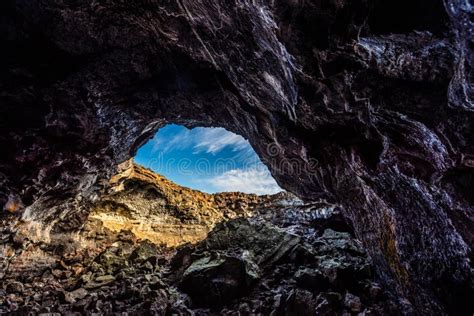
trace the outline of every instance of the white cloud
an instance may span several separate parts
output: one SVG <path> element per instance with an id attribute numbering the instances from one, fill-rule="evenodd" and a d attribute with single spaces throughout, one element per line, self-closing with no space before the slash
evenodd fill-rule
<path id="1" fill-rule="evenodd" d="M 194 148 L 196 152 L 200 152 L 205 151 L 205 152 L 215 154 L 223 149 L 228 146 L 232 147 L 232 151 L 251 149 L 250 144 L 241 136 L 228 131 L 222 128 L 197 128 L 197 132 L 196 132 Z"/>
<path id="2" fill-rule="evenodd" d="M 175 150 L 183 150 L 178 156 L 190 155 L 189 159 L 194 159 L 191 155 L 206 153 L 215 157 L 204 157 L 209 164 L 199 165 L 199 168 L 205 167 L 201 173 L 201 169 L 192 170 L 195 175 L 192 182 L 197 183 L 195 187 L 208 192 L 238 192 L 261 194 L 273 194 L 282 191 L 266 167 L 261 162 L 248 141 L 241 136 L 228 131 L 223 128 L 205 128 L 201 127 L 192 129 L 174 127 L 170 129 L 165 129 L 152 140 L 152 153 L 159 152 L 165 153 Z M 219 152 L 226 150 L 225 155 L 219 159 Z M 228 150 L 233 151 L 230 156 Z M 217 176 L 209 176 L 217 173 Z M 182 172 L 178 169 L 178 173 Z"/>
<path id="3" fill-rule="evenodd" d="M 157 135 L 153 140 L 153 145 L 152 152 L 159 152 L 157 151 L 167 152 L 172 149 L 183 149 L 192 145 L 193 137 L 190 129 L 183 128 L 180 132 L 175 134 L 171 137 L 164 137 Z"/>
<path id="4" fill-rule="evenodd" d="M 194 154 L 204 152 L 215 155 L 222 150 L 227 147 L 236 152 L 240 151 L 242 155 L 247 155 L 254 152 L 248 141 L 241 136 L 228 131 L 223 128 L 207 128 L 201 127 L 190 129 L 183 127 L 180 131 L 170 136 L 165 136 L 158 134 L 153 140 L 153 145 L 152 152 L 159 152 L 157 151 L 167 152 L 173 149 L 177 149 L 181 150 L 186 149 L 192 149 Z"/>
<path id="5" fill-rule="evenodd" d="M 254 193 L 259 195 L 266 194 L 274 194 L 283 191 L 278 185 L 266 168 L 258 168 L 254 169 L 246 169 L 248 170 L 236 169 L 230 170 L 222 174 L 205 181 L 211 186 L 216 189 L 216 192 L 233 192 L 235 191 L 247 193 Z"/>

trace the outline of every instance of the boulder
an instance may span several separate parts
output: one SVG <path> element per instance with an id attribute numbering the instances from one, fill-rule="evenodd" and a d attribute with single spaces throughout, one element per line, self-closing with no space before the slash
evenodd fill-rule
<path id="1" fill-rule="evenodd" d="M 65 291 L 63 294 L 64 296 L 64 301 L 70 304 L 73 304 L 87 296 L 89 292 L 85 289 L 83 288 L 79 288 L 75 290 L 70 292 Z"/>
<path id="2" fill-rule="evenodd" d="M 21 282 L 13 281 L 7 284 L 5 289 L 7 293 L 23 293 L 24 289 L 24 285 Z"/>
<path id="3" fill-rule="evenodd" d="M 102 272 L 106 274 L 115 274 L 124 268 L 128 266 L 128 262 L 127 259 L 128 255 L 123 253 L 123 250 L 119 249 L 119 247 L 110 247 L 103 252 L 97 257 L 95 261 L 97 264 L 96 268 Z"/>
<path id="4" fill-rule="evenodd" d="M 94 279 L 95 280 L 90 280 L 85 283 L 84 286 L 85 289 L 94 289 L 102 287 L 110 284 L 114 282 L 116 278 L 114 276 L 110 275 L 102 275 L 104 276 L 99 276 Z"/>
<path id="5" fill-rule="evenodd" d="M 344 300 L 344 306 L 354 313 L 358 313 L 361 312 L 362 308 L 362 304 L 360 298 L 352 294 L 348 293 L 346 293 Z"/>
<path id="6" fill-rule="evenodd" d="M 153 243 L 147 240 L 144 241 L 139 243 L 138 247 L 134 250 L 130 256 L 130 260 L 133 262 L 142 262 L 146 261 L 154 256 L 158 253 L 158 247 Z"/>
<path id="7" fill-rule="evenodd" d="M 247 257 L 243 255 L 239 257 L 235 256 L 227 256 L 216 253 L 212 253 L 211 255 L 203 257 L 193 262 L 184 272 L 180 287 L 184 292 L 190 295 L 195 305 L 214 306 L 220 306 L 228 302 L 245 294 L 252 286 L 259 277 L 258 267 Z"/>

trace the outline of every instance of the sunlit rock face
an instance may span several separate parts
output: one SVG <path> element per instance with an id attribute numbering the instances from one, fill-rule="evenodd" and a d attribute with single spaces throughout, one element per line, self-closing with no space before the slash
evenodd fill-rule
<path id="1" fill-rule="evenodd" d="M 0 34 L 4 54 L 0 62 L 1 119 L 0 199 L 4 209 L 45 224 L 45 230 L 54 234 L 77 230 L 84 224 L 90 208 L 118 164 L 132 157 L 137 148 L 167 122 L 191 126 L 219 126 L 247 137 L 281 187 L 307 200 L 323 197 L 343 205 L 345 214 L 352 219 L 355 231 L 375 263 L 378 278 L 402 299 L 406 312 L 425 313 L 470 312 L 467 300 L 472 290 L 471 246 L 473 242 L 474 124 L 471 75 L 472 7 L 464 1 L 378 1 L 374 0 L 318 2 L 304 1 L 80 1 L 34 1 L 11 0 L 1 3 Z"/>
<path id="2" fill-rule="evenodd" d="M 274 209 L 276 213 L 284 213 L 284 208 L 290 205 L 299 204 L 303 205 L 302 201 L 291 194 L 283 192 L 279 194 L 260 196 L 235 192 L 209 194 L 183 187 L 176 184 L 150 170 L 135 164 L 131 160 L 120 165 L 120 172 L 111 179 L 110 193 L 101 196 L 99 201 L 95 202 L 89 214 L 88 220 L 99 220 L 104 227 L 112 231 L 119 232 L 124 229 L 129 230 L 138 238 L 147 239 L 159 245 L 162 244 L 167 247 L 174 247 L 187 243 L 195 243 L 204 239 L 209 231 L 218 223 L 239 217 L 248 217 L 258 215 L 260 210 Z"/>
<path id="3" fill-rule="evenodd" d="M 249 314 L 343 314 L 348 313 L 397 314 L 400 310 L 397 296 L 377 282 L 373 264 L 359 240 L 355 238 L 351 223 L 342 213 L 340 207 L 323 201 L 306 203 L 286 192 L 268 196 L 238 193 L 207 194 L 182 187 L 147 169 L 136 165 L 130 161 L 120 165 L 120 173 L 111 179 L 110 193 L 102 195 L 95 203 L 79 231 L 50 234 L 50 239 L 33 240 L 32 222 L 22 220 L 10 213 L 2 214 L 0 229 L 0 313 L 17 313 L 107 314 L 128 313 L 165 315 L 230 315 L 244 311 Z M 40 230 L 45 224 L 37 223 Z"/>

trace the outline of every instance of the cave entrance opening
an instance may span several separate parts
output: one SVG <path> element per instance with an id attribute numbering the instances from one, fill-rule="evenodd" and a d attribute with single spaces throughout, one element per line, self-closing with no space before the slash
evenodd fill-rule
<path id="1" fill-rule="evenodd" d="M 186 187 L 208 193 L 233 192 L 253 193 L 258 195 L 269 194 L 274 194 L 282 191 L 270 173 L 268 169 L 261 161 L 249 142 L 242 137 L 223 128 L 197 127 L 190 129 L 180 125 L 168 124 L 160 129 L 147 143 L 140 147 L 134 158 L 135 163 L 143 166 L 167 178 L 177 184 Z"/>
<path id="2" fill-rule="evenodd" d="M 117 175 L 117 181 L 111 181 L 112 187 L 111 194 L 104 196 L 90 214 L 90 218 L 100 221 L 105 228 L 116 233 L 124 230 L 129 231 L 137 238 L 168 247 L 176 247 L 188 242 L 195 243 L 203 240 L 216 224 L 239 217 L 250 217 L 258 206 L 279 197 L 285 198 L 286 194 L 273 195 L 282 191 L 271 175 L 268 169 L 260 160 L 247 140 L 222 128 L 209 128 L 199 127 L 191 129 L 174 124 L 163 127 L 146 143 L 137 152 L 134 158 L 134 163 L 128 162 L 124 165 L 123 172 Z"/>

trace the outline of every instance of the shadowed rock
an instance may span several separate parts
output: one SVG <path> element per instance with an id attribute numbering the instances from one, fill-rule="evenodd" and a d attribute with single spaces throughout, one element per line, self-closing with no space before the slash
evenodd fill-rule
<path id="1" fill-rule="evenodd" d="M 474 146 L 472 68 L 472 7 L 467 1 L 451 0 L 380 1 L 376 0 L 337 1 L 235 1 L 219 0 L 171 1 L 149 0 L 117 1 L 5 0 L 0 6 L 0 39 L 4 53 L 0 61 L 0 143 L 3 153 L 0 157 L 0 202 L 4 209 L 23 213 L 23 219 L 38 221 L 42 231 L 56 233 L 75 231 L 85 223 L 91 205 L 118 164 L 132 157 L 139 146 L 167 122 L 189 126 L 222 126 L 247 138 L 281 187 L 308 201 L 322 197 L 340 205 L 373 260 L 379 280 L 410 305 L 403 305 L 407 313 L 433 314 L 454 313 L 473 314 L 469 298 L 472 293 L 472 253 Z M 291 299 L 306 297 L 308 293 L 298 292 Z"/>

